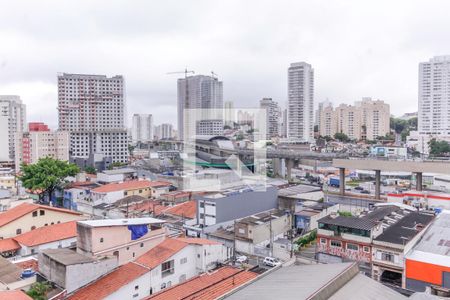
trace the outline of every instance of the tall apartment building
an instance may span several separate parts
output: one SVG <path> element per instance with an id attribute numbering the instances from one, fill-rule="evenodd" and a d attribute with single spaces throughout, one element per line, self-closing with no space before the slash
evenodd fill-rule
<path id="1" fill-rule="evenodd" d="M 390 105 L 381 100 L 373 100 L 369 97 L 365 97 L 360 101 L 355 102 L 355 106 L 361 110 L 362 118 L 361 124 L 362 128 L 362 138 L 369 140 L 375 140 L 377 137 L 384 136 L 390 132 Z"/>
<path id="2" fill-rule="evenodd" d="M 297 63 L 292 63 L 288 69 L 288 138 L 295 139 L 304 142 L 309 142 L 313 140 L 314 130 L 313 132 L 314 118 L 314 71 L 311 65 L 304 62 Z"/>
<path id="3" fill-rule="evenodd" d="M 15 162 L 16 170 L 19 170 L 22 163 L 29 164 L 35 164 L 40 158 L 49 157 L 64 161 L 69 161 L 69 133 L 64 131 L 51 131 L 45 123 L 29 123 L 29 127 L 27 132 L 20 133 L 16 133 L 16 140 L 15 144 L 16 148 L 15 155 Z"/>
<path id="4" fill-rule="evenodd" d="M 218 111 L 223 111 L 223 83 L 215 77 L 202 75 L 197 75 L 179 79 L 178 80 L 178 139 L 184 140 L 184 134 L 195 132 L 196 134 L 209 135 L 219 135 L 223 134 L 223 113 Z M 195 115 L 191 115 L 185 118 L 185 109 L 218 109 L 217 113 L 207 112 L 199 112 Z M 199 121 L 194 124 L 194 120 Z"/>
<path id="5" fill-rule="evenodd" d="M 319 108 L 317 112 L 317 124 L 319 127 L 319 136 L 328 136 L 332 137 L 337 131 L 337 111 L 334 110 L 332 104 L 329 102 L 325 103 L 320 103 Z"/>
<path id="6" fill-rule="evenodd" d="M 266 110 L 266 125 L 267 123 L 266 133 L 267 139 L 270 139 L 274 137 L 278 137 L 280 134 L 279 130 L 280 116 L 281 109 L 276 101 L 273 101 L 272 98 L 263 98 L 260 102 L 260 108 Z"/>
<path id="7" fill-rule="evenodd" d="M 153 139 L 154 134 L 153 129 L 153 116 L 150 114 L 134 114 L 132 118 L 132 141 L 134 144 L 140 142 L 145 142 L 152 141 Z"/>
<path id="8" fill-rule="evenodd" d="M 174 137 L 174 132 L 172 124 L 166 123 L 164 123 L 155 127 L 155 136 L 160 140 L 166 140 L 173 139 Z"/>
<path id="9" fill-rule="evenodd" d="M 380 136 L 384 136 L 390 132 L 390 108 L 388 104 L 380 100 L 376 100 L 366 97 L 352 105 L 342 104 L 335 109 L 330 105 L 326 106 L 322 106 L 322 109 L 318 111 L 320 120 L 319 131 L 321 136 L 333 136 L 337 133 L 344 133 L 351 139 L 362 140 L 374 140 Z"/>
<path id="10" fill-rule="evenodd" d="M 234 105 L 233 101 L 225 101 L 224 104 L 224 125 L 229 125 L 227 126 L 233 127 L 235 119 L 234 112 Z"/>
<path id="11" fill-rule="evenodd" d="M 281 123 L 281 132 L 280 130 L 281 137 L 286 138 L 287 138 L 288 134 L 287 135 L 288 129 L 288 110 L 286 109 L 282 109 L 281 116 L 282 120 Z"/>
<path id="12" fill-rule="evenodd" d="M 419 64 L 419 100 L 418 123 L 418 130 L 420 135 L 439 135 L 450 136 L 450 55 L 448 56 L 435 56 L 427 62 L 423 62 Z"/>
<path id="13" fill-rule="evenodd" d="M 128 154 L 129 135 L 125 127 L 125 91 L 124 78 L 120 76 L 108 77 L 104 75 L 88 75 L 63 73 L 58 75 L 58 106 L 59 130 L 70 132 L 70 157 L 87 158 L 96 154 L 100 154 L 111 157 L 113 162 L 128 162 Z"/>
<path id="14" fill-rule="evenodd" d="M 336 118 L 336 127 L 331 127 L 336 129 L 336 132 L 331 131 L 328 133 L 332 133 L 328 136 L 333 136 L 337 132 L 346 134 L 350 139 L 360 140 L 363 138 L 362 115 L 362 111 L 355 106 L 344 104 L 340 104 L 336 109 L 334 117 Z M 324 126 L 322 126 L 320 130 L 321 131 Z"/>
<path id="15" fill-rule="evenodd" d="M 0 161 L 4 162 L 9 161 L 11 162 L 15 160 L 15 134 L 23 132 L 26 128 L 26 106 L 22 102 L 19 96 L 11 95 L 0 95 L 0 139 L 1 143 L 0 148 Z"/>

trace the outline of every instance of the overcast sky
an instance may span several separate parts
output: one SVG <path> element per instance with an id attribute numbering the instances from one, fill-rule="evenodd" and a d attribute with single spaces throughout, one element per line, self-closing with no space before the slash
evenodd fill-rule
<path id="1" fill-rule="evenodd" d="M 169 121 L 176 123 L 176 75 L 166 75 L 167 72 L 180 71 L 187 67 L 199 74 L 209 74 L 213 70 L 224 83 L 224 100 L 234 101 L 236 107 L 256 107 L 261 97 L 271 97 L 284 106 L 287 98 L 287 68 L 291 62 L 305 61 L 313 65 L 315 72 L 315 103 L 328 99 L 334 103 L 352 103 L 365 95 L 387 101 L 391 106 L 391 112 L 396 115 L 417 110 L 417 89 L 418 63 L 437 55 L 450 54 L 450 1 L 444 1 L 274 1 L 163 0 L 157 1 L 60 1 L 12 1 L 0 0 L 0 94 L 18 94 L 27 105 L 28 121 L 43 121 L 57 128 L 57 95 L 56 78 L 57 72 L 117 75 L 125 75 L 128 119 L 134 113 L 152 113 L 156 124 Z"/>

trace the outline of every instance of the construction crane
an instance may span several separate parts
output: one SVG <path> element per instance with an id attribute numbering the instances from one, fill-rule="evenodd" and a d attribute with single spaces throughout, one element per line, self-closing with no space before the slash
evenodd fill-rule
<path id="1" fill-rule="evenodd" d="M 166 75 L 179 74 L 185 73 L 183 74 L 185 74 L 185 78 L 187 78 L 187 74 L 195 74 L 195 72 L 191 70 L 188 70 L 186 67 L 184 71 L 172 72 L 166 73 Z"/>
<path id="2" fill-rule="evenodd" d="M 215 79 L 219 78 L 218 77 L 218 73 L 217 75 L 214 71 L 211 71 L 211 77 Z"/>

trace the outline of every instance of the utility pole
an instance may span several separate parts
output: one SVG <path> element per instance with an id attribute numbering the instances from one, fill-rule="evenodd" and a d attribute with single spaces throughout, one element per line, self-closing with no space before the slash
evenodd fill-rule
<path id="1" fill-rule="evenodd" d="M 233 232 L 233 265 L 235 265 L 236 261 L 236 219 L 234 219 Z"/>
<path id="2" fill-rule="evenodd" d="M 273 254 L 273 241 L 272 224 L 272 211 L 271 209 L 269 213 L 270 217 L 269 225 L 270 235 L 270 255 L 272 258 Z"/>

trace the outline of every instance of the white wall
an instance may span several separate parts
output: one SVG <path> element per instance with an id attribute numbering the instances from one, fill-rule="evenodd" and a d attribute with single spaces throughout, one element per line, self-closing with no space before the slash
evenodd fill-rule
<path id="1" fill-rule="evenodd" d="M 114 300 L 141 299 L 144 297 L 149 295 L 150 291 L 150 272 L 147 272 L 142 276 L 123 286 L 118 290 L 114 293 L 104 298 L 104 299 L 109 300 Z M 138 289 L 134 288 L 138 285 Z M 137 295 L 134 297 L 132 296 Z"/>
<path id="2" fill-rule="evenodd" d="M 18 251 L 20 256 L 25 256 L 33 254 L 32 251 L 34 248 L 34 254 L 36 254 L 46 249 L 51 249 L 66 248 L 72 246 L 76 243 L 76 237 L 71 238 L 52 242 L 39 245 L 31 247 L 28 247 L 24 245 L 21 245 L 22 248 Z"/>

